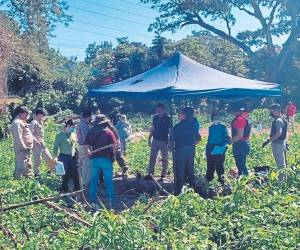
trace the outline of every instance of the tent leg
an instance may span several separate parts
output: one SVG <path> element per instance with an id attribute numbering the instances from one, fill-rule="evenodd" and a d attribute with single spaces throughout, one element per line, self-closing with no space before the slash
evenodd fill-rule
<path id="1" fill-rule="evenodd" d="M 171 140 L 170 140 L 172 144 L 171 146 L 172 162 L 172 167 L 174 178 L 174 182 L 176 186 L 176 176 L 175 161 L 175 157 L 174 140 L 173 135 L 174 119 L 174 107 L 173 109 L 174 104 L 174 100 L 172 97 L 170 104 L 171 102 L 170 111 L 170 117 L 172 124 L 173 128 L 172 126 L 171 134 L 170 137 L 171 135 Z"/>

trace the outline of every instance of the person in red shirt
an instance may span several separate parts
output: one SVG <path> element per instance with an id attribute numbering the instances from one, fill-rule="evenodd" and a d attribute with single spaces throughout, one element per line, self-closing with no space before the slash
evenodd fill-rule
<path id="1" fill-rule="evenodd" d="M 250 153 L 250 142 L 249 142 L 251 130 L 251 122 L 249 118 L 249 115 L 244 108 L 236 106 L 232 107 L 232 111 L 235 116 L 234 120 L 233 120 L 231 125 L 232 135 L 231 143 L 233 144 L 233 154 L 238 170 L 238 175 L 241 176 L 248 176 L 249 174 L 246 164 L 248 154 Z"/>
<path id="2" fill-rule="evenodd" d="M 293 130 L 294 130 L 295 119 L 297 111 L 297 108 L 295 104 L 291 102 L 290 101 L 287 107 L 287 114 L 288 120 Z"/>
<path id="3" fill-rule="evenodd" d="M 116 157 L 117 140 L 113 132 L 109 128 L 109 120 L 103 115 L 96 118 L 95 125 L 88 133 L 85 140 L 85 146 L 89 152 L 88 156 L 92 158 L 91 162 L 92 172 L 89 193 L 89 197 L 93 207 L 96 210 L 100 209 L 97 203 L 97 196 L 96 196 L 99 177 L 100 171 L 102 171 L 104 176 L 104 180 L 106 191 L 107 196 L 111 206 L 114 201 L 114 191 L 112 177 L 113 179 L 113 163 Z M 98 151 L 96 150 L 108 146 L 110 146 L 103 150 Z"/>

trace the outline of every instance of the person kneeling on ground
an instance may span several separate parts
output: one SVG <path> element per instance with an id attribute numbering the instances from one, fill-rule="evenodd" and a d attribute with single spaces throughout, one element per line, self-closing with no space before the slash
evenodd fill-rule
<path id="1" fill-rule="evenodd" d="M 104 175 L 104 182 L 108 199 L 109 199 L 110 207 L 114 201 L 114 191 L 112 177 L 113 179 L 113 163 L 116 157 L 116 151 L 117 141 L 115 136 L 113 132 L 108 128 L 110 121 L 103 115 L 97 117 L 95 121 L 95 125 L 89 132 L 86 137 L 85 142 L 85 146 L 89 152 L 88 156 L 92 158 L 91 163 L 92 171 L 92 175 L 90 184 L 89 195 L 90 200 L 94 209 L 96 210 L 100 209 L 97 203 L 97 190 L 100 171 L 102 171 Z M 101 148 L 109 146 L 108 148 L 101 150 Z"/>
<path id="2" fill-rule="evenodd" d="M 216 112 L 211 115 L 211 119 L 213 123 L 209 128 L 209 132 L 208 141 L 206 148 L 207 165 L 206 178 L 208 182 L 213 181 L 215 170 L 217 173 L 219 182 L 224 186 L 224 167 L 225 157 L 227 149 L 227 144 L 229 143 L 230 139 L 226 126 L 221 123 L 222 116 L 221 113 Z"/>
<path id="3" fill-rule="evenodd" d="M 282 169 L 286 168 L 286 146 L 287 146 L 286 142 L 288 131 L 288 122 L 282 117 L 281 110 L 281 106 L 278 104 L 273 104 L 270 108 L 270 116 L 274 118 L 274 120 L 272 123 L 270 138 L 261 146 L 264 147 L 268 144 L 271 143 L 272 148 L 272 152 L 278 168 L 278 170 L 282 170 Z M 284 174 L 280 174 L 279 178 L 281 181 L 287 178 Z"/>
<path id="4" fill-rule="evenodd" d="M 187 175 L 187 179 L 190 186 L 195 189 L 194 161 L 195 155 L 195 145 L 199 143 L 201 139 L 198 128 L 193 120 L 194 116 L 194 112 L 192 108 L 186 107 L 180 112 L 179 116 L 180 122 L 174 126 L 172 140 L 175 145 L 174 168 L 175 195 L 179 195 L 181 192 L 185 181 L 186 173 Z"/>
<path id="5" fill-rule="evenodd" d="M 62 192 L 68 192 L 68 184 L 70 179 L 74 180 L 73 181 L 74 187 L 74 191 L 80 190 L 80 178 L 76 154 L 76 143 L 75 126 L 75 122 L 71 119 L 65 123 L 64 130 L 57 134 L 55 140 L 53 150 L 53 156 L 56 157 L 58 156 L 58 160 L 62 162 L 64 166 L 65 171 L 65 175 L 63 176 L 62 187 Z"/>

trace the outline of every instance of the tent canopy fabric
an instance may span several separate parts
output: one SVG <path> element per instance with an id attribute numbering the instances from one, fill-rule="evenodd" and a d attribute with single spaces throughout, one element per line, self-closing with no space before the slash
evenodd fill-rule
<path id="1" fill-rule="evenodd" d="M 89 94 L 92 97 L 102 96 L 103 97 L 116 97 L 136 99 L 144 98 L 161 99 L 184 97 L 210 97 L 219 98 L 244 97 L 281 96 L 281 90 L 277 84 L 253 80 L 248 79 L 228 74 L 201 64 L 185 56 L 178 51 L 170 58 L 161 64 L 146 72 L 126 80 L 109 85 L 90 89 Z"/>

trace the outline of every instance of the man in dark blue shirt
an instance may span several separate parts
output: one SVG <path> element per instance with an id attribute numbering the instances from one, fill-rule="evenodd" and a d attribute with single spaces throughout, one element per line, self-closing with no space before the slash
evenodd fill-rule
<path id="1" fill-rule="evenodd" d="M 160 103 L 156 105 L 156 114 L 153 118 L 152 125 L 149 136 L 148 143 L 151 148 L 150 158 L 148 168 L 148 175 L 145 179 L 151 179 L 149 176 L 150 174 L 154 175 L 155 167 L 156 162 L 159 151 L 161 151 L 162 157 L 162 164 L 161 181 L 166 176 L 168 167 L 168 147 L 169 135 L 172 128 L 172 123 L 170 117 L 167 115 L 164 104 Z"/>
<path id="2" fill-rule="evenodd" d="M 175 125 L 173 135 L 173 141 L 175 145 L 174 160 L 174 167 L 175 189 L 175 195 L 179 195 L 181 192 L 183 186 L 187 175 L 187 179 L 189 184 L 192 188 L 195 188 L 194 162 L 195 154 L 195 145 L 199 143 L 201 139 L 201 137 L 199 133 L 199 129 L 195 126 L 194 115 L 194 111 L 191 107 L 186 107 L 180 112 L 179 116 L 180 122 Z"/>

